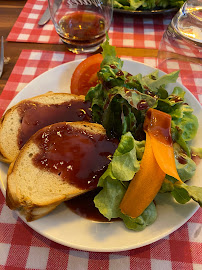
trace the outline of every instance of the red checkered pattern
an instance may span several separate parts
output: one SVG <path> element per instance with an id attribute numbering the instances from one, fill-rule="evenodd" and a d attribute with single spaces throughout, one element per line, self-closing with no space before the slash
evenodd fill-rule
<path id="1" fill-rule="evenodd" d="M 4 197 L 0 191 L 0 269 L 12 270 L 13 269 L 54 269 L 61 270 L 65 269 L 70 270 L 147 270 L 177 270 L 181 269 L 186 270 L 198 270 L 202 269 L 202 236 L 201 232 L 202 222 L 202 209 L 199 209 L 190 220 L 175 232 L 168 236 L 154 243 L 141 248 L 123 252 L 109 253 L 87 252 L 73 249 L 53 242 L 34 231 L 29 227 L 12 211 L 6 206 Z M 0 98 L 1 115 L 13 97 L 28 83 L 37 76 L 51 68 L 63 63 L 77 59 L 87 57 L 85 56 L 78 56 L 70 53 L 29 50 L 23 50 L 16 64 Z M 197 79 L 189 82 L 190 86 L 189 88 L 197 98 L 201 100 L 202 90 L 199 94 L 198 89 L 199 85 Z M 152 66 L 156 66 L 156 60 L 153 58 L 131 58 Z"/>
<path id="2" fill-rule="evenodd" d="M 170 14 L 153 16 L 130 16 L 122 15 L 114 13 L 113 20 L 109 32 L 110 41 L 112 45 L 119 47 L 150 48 L 154 49 L 159 47 L 158 46 L 164 31 L 169 23 L 171 19 L 174 14 Z M 13 27 L 7 39 L 9 41 L 23 42 L 46 43 L 56 44 L 61 43 L 59 36 L 57 34 L 51 21 L 42 27 L 38 26 L 39 19 L 47 7 L 47 0 L 28 0 L 16 22 Z"/>
<path id="3" fill-rule="evenodd" d="M 176 33 L 172 33 L 172 29 L 170 31 L 168 27 L 168 31 L 165 31 L 163 38 L 160 44 L 159 50 L 163 53 L 165 53 L 166 52 L 168 56 L 166 57 L 171 58 L 171 54 L 175 53 L 176 54 L 175 58 L 183 58 L 183 56 L 185 60 L 189 57 L 193 59 L 193 62 L 198 60 L 201 59 L 202 52 L 202 48 L 198 45 L 193 42 L 191 42 L 183 37 L 179 35 Z M 200 66 L 200 70 L 202 73 L 202 66 Z"/>

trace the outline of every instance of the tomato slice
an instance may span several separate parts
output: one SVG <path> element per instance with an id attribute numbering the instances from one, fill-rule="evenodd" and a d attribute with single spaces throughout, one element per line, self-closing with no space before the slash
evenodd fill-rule
<path id="1" fill-rule="evenodd" d="M 96 54 L 89 57 L 80 63 L 75 70 L 72 76 L 70 90 L 71 88 L 71 93 L 78 95 L 86 95 L 86 94 L 90 88 L 91 87 L 96 85 L 98 81 L 97 74 L 97 73 L 100 69 L 100 65 L 104 57 L 100 54 Z"/>

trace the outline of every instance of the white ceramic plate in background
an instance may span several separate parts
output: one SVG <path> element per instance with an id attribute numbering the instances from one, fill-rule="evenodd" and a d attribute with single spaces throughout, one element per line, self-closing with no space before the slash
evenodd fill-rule
<path id="1" fill-rule="evenodd" d="M 109 252 L 113 252 L 137 248 L 154 242 L 166 236 L 176 230 L 188 220 L 197 210 L 198 206 L 195 202 L 191 201 L 185 205 L 175 203 L 169 194 L 159 194 L 156 199 L 158 218 L 151 226 L 140 232 L 136 232 L 128 230 L 121 221 L 116 221 L 112 223 L 100 223 L 85 219 L 75 214 L 62 204 L 48 215 L 38 220 L 28 223 L 21 217 L 29 226 L 42 235 L 58 243 L 74 248 L 88 251 Z M 51 91 L 58 92 L 69 92 L 72 73 L 81 60 L 66 63 L 50 70 L 39 76 L 27 85 L 10 103 L 9 107 L 26 98 L 28 98 Z M 123 69 L 134 75 L 138 73 L 145 75 L 151 72 L 154 68 L 148 66 L 138 62 L 128 60 L 124 60 L 124 64 Z M 202 107 L 192 94 L 184 87 L 180 83 L 169 85 L 168 91 L 172 91 L 174 86 L 181 86 L 186 92 L 186 98 L 189 104 L 194 108 L 194 112 L 197 116 L 201 125 L 202 121 Z M 6 178 L 8 165 L 0 162 L 0 186 L 4 196 L 6 192 Z M 202 162 L 197 168 L 196 174 L 190 182 L 191 185 L 202 186 Z M 198 133 L 195 140 L 193 141 L 193 145 L 198 146 L 202 146 L 202 127 L 200 124 Z M 163 75 L 162 71 L 159 75 Z"/>
<path id="2" fill-rule="evenodd" d="M 114 13 L 116 13 L 124 15 L 143 15 L 141 16 L 148 15 L 154 15 L 165 14 L 177 12 L 179 9 L 180 8 L 173 8 L 161 9 L 145 10 L 130 10 L 115 8 L 113 10 Z"/>

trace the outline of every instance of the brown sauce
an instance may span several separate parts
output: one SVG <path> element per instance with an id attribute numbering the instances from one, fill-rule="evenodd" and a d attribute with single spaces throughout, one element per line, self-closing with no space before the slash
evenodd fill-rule
<path id="1" fill-rule="evenodd" d="M 149 106 L 147 102 L 148 101 L 142 100 L 140 100 L 137 105 L 137 109 L 140 110 L 145 110 L 149 108 Z"/>
<path id="2" fill-rule="evenodd" d="M 123 71 L 119 70 L 116 74 L 118 76 L 124 76 L 124 75 Z"/>
<path id="3" fill-rule="evenodd" d="M 177 159 L 179 163 L 184 165 L 184 164 L 188 163 L 187 162 L 186 158 L 181 155 L 180 154 L 177 158 Z"/>
<path id="4" fill-rule="evenodd" d="M 112 64 L 109 66 L 113 69 L 114 69 L 118 68 L 113 64 Z"/>
<path id="5" fill-rule="evenodd" d="M 153 97 L 157 98 L 156 94 L 148 88 L 149 87 L 143 86 L 146 87 L 147 90 L 145 90 L 145 94 L 146 94 Z"/>
<path id="6" fill-rule="evenodd" d="M 99 193 L 100 189 L 95 189 L 72 199 L 65 202 L 65 204 L 71 211 L 84 218 L 96 221 L 105 222 L 109 222 L 109 220 L 103 216 L 95 206 L 93 201 L 95 196 Z"/>
<path id="7" fill-rule="evenodd" d="M 21 128 L 18 135 L 18 141 L 19 149 L 23 148 L 22 147 L 33 134 L 40 129 L 51 124 L 61 122 L 90 121 L 91 117 L 90 103 L 76 100 L 69 102 L 65 102 L 59 105 L 57 104 L 45 105 L 35 102 L 27 101 L 26 103 L 22 103 L 19 108 L 18 111 L 20 115 L 21 119 Z"/>
<path id="8" fill-rule="evenodd" d="M 163 118 L 159 117 L 158 119 L 152 114 L 150 110 L 148 110 L 146 116 L 146 118 L 144 122 L 144 130 L 146 131 L 150 131 L 153 136 L 159 138 L 157 139 L 167 145 L 172 145 L 172 139 L 170 130 L 171 128 L 171 122 L 168 116 Z M 158 125 L 156 124 L 157 122 L 158 120 Z M 157 113 L 161 113 L 160 111 Z"/>
<path id="9" fill-rule="evenodd" d="M 170 95 L 170 101 L 174 103 L 180 102 L 184 101 L 183 100 L 181 97 L 173 95 Z"/>
<path id="10" fill-rule="evenodd" d="M 199 156 L 192 153 L 191 156 L 192 160 L 194 161 L 196 165 L 199 165 L 200 163 L 201 158 Z"/>
<path id="11" fill-rule="evenodd" d="M 47 170 L 58 175 L 65 181 L 81 189 L 88 189 L 88 190 L 96 188 L 99 179 L 106 169 L 114 152 L 118 145 L 118 141 L 114 139 L 109 139 L 104 135 L 89 133 L 72 127 L 66 123 L 58 123 L 47 128 L 46 131 L 40 130 L 35 138 L 34 142 L 38 145 L 40 152 L 32 158 L 34 165 L 43 170 Z"/>
<path id="12" fill-rule="evenodd" d="M 84 218 L 89 219 L 94 221 L 105 222 L 109 222 L 118 220 L 121 220 L 117 218 L 110 221 L 100 213 L 98 209 L 95 207 L 94 202 L 94 197 L 99 193 L 101 189 L 100 188 L 96 188 L 98 189 L 93 190 L 74 198 L 65 202 L 65 204 L 71 211 Z"/>

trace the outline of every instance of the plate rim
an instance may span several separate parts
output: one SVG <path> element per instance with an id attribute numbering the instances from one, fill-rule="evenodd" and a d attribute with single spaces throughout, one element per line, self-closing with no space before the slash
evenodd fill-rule
<path id="1" fill-rule="evenodd" d="M 118 13 L 132 15 L 149 15 L 162 14 L 166 14 L 172 12 L 176 12 L 180 9 L 176 7 L 165 9 L 161 9 L 145 10 L 128 10 L 119 8 L 115 8 L 115 6 L 113 9 L 114 13 Z"/>

